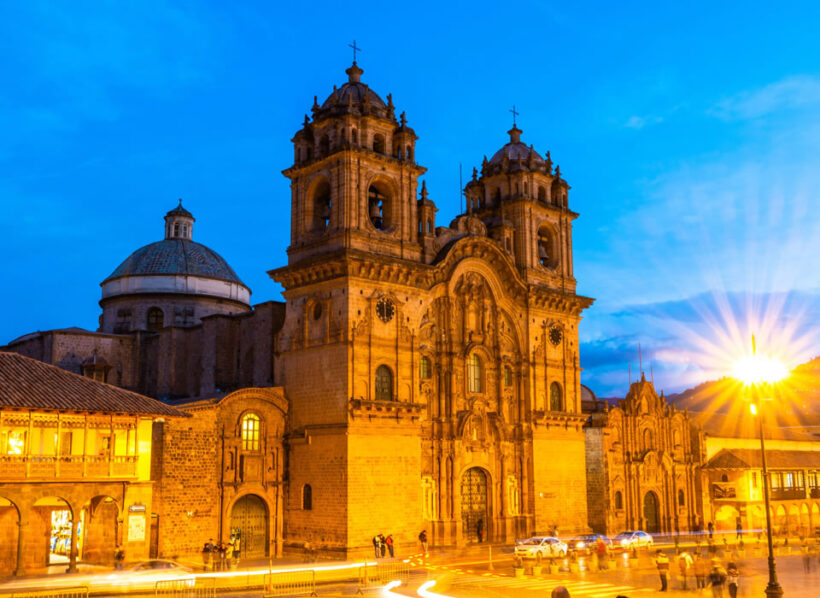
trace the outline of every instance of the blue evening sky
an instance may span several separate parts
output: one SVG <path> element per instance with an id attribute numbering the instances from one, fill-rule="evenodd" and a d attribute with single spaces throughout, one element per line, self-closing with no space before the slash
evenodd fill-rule
<path id="1" fill-rule="evenodd" d="M 416 159 L 429 170 L 424 179 L 444 225 L 459 211 L 459 162 L 466 175 L 506 142 L 514 103 L 525 142 L 551 154 L 572 186 L 570 207 L 581 214 L 574 228 L 574 260 L 579 292 L 598 299 L 581 324 L 583 380 L 602 396 L 624 394 L 629 363 L 637 372 L 639 342 L 648 376 L 650 363 L 658 386 L 672 392 L 722 374 L 751 331 L 795 364 L 819 354 L 820 276 L 820 6 L 815 2 L 684 2 L 345 3 L 211 2 L 27 2 L 4 2 L 0 14 L 3 92 L 0 96 L 0 278 L 0 345 L 29 331 L 72 326 L 96 329 L 101 282 L 132 250 L 162 237 L 162 216 L 181 198 L 198 219 L 194 237 L 222 254 L 252 290 L 254 303 L 281 297 L 265 270 L 285 264 L 289 233 L 289 183 L 280 173 L 292 162 L 291 138 L 318 94 L 320 102 L 345 79 L 354 37 L 360 46 L 364 81 L 383 96 L 389 93 L 419 135 Z"/>

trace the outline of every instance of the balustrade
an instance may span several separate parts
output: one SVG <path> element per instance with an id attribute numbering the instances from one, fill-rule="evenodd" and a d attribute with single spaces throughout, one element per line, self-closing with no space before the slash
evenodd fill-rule
<path id="1" fill-rule="evenodd" d="M 112 478 L 132 478 L 137 476 L 137 457 L 133 455 L 125 456 L 91 455 L 66 456 L 48 455 L 0 455 L 0 480 L 29 479 L 45 479 Z"/>

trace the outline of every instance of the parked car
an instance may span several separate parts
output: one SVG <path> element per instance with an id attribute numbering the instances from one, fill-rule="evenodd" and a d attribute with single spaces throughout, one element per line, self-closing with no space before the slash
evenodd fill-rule
<path id="1" fill-rule="evenodd" d="M 577 536 L 567 542 L 568 550 L 571 554 L 573 552 L 579 554 L 591 554 L 595 552 L 599 538 L 603 540 L 607 547 L 608 552 L 612 549 L 613 545 L 612 541 L 607 536 L 600 534 L 588 534 Z"/>
<path id="2" fill-rule="evenodd" d="M 615 536 L 614 541 L 615 546 L 625 549 L 640 548 L 651 548 L 654 543 L 652 536 L 642 531 L 637 530 L 635 531 L 625 531 Z"/>
<path id="3" fill-rule="evenodd" d="M 521 558 L 534 558 L 538 564 L 544 558 L 567 556 L 567 544 L 554 537 L 545 537 L 539 536 L 516 541 L 514 552 L 515 556 Z"/>
<path id="4" fill-rule="evenodd" d="M 122 592 L 131 593 L 137 591 L 154 591 L 156 582 L 170 580 L 179 580 L 183 584 L 189 585 L 193 588 L 195 580 L 190 569 L 178 563 L 168 560 L 155 559 L 134 564 L 124 569 L 116 571 L 106 576 L 99 576 L 99 580 L 95 580 L 95 584 L 112 592 Z"/>

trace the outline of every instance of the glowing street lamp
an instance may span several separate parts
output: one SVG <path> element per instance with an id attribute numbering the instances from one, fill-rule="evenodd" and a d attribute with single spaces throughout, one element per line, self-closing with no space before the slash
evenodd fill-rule
<path id="1" fill-rule="evenodd" d="M 782 363 L 773 357 L 757 356 L 754 335 L 752 335 L 752 354 L 739 360 L 734 369 L 734 377 L 741 381 L 745 386 L 752 388 L 752 401 L 750 405 L 751 411 L 758 419 L 759 434 L 760 440 L 763 477 L 764 500 L 766 517 L 768 549 L 768 566 L 769 578 L 765 593 L 770 598 L 780 598 L 784 592 L 777 579 L 773 546 L 769 490 L 769 479 L 766 462 L 762 409 L 759 403 L 759 395 L 765 388 L 770 388 L 788 375 L 788 368 Z"/>

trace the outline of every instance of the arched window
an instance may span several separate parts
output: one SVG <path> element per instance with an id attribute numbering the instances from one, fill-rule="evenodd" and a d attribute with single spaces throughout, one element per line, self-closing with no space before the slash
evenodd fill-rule
<path id="1" fill-rule="evenodd" d="M 509 387 L 513 385 L 513 380 L 512 371 L 509 366 L 504 366 L 503 375 L 503 380 L 504 386 Z"/>
<path id="2" fill-rule="evenodd" d="M 434 231 L 433 222 L 431 218 L 427 223 L 427 230 L 428 234 L 432 234 Z"/>
<path id="3" fill-rule="evenodd" d="M 179 235 L 179 230 L 180 226 L 179 223 L 174 223 L 174 237 L 178 237 Z"/>
<path id="4" fill-rule="evenodd" d="M 497 207 L 500 203 L 502 194 L 500 186 L 498 187 L 495 192 L 494 197 L 494 202 Z"/>
<path id="5" fill-rule="evenodd" d="M 679 490 L 678 493 L 678 505 L 682 507 L 683 506 L 685 506 L 685 496 L 683 490 Z"/>
<path id="6" fill-rule="evenodd" d="M 147 329 L 150 331 L 156 331 L 160 330 L 163 326 L 164 320 L 164 315 L 162 310 L 158 307 L 150 307 L 147 313 Z"/>
<path id="7" fill-rule="evenodd" d="M 729 477 L 725 474 L 724 473 L 721 477 L 721 482 L 726 483 L 729 481 L 728 478 Z M 773 485 L 774 487 L 774 482 Z"/>
<path id="8" fill-rule="evenodd" d="M 562 392 L 561 387 L 558 382 L 553 382 L 550 386 L 550 411 L 563 411 L 563 403 Z"/>
<path id="9" fill-rule="evenodd" d="M 327 135 L 323 135 L 320 140 L 319 145 L 319 156 L 322 157 L 329 155 L 329 149 L 330 145 L 329 143 L 329 139 Z"/>
<path id="10" fill-rule="evenodd" d="M 322 178 L 316 185 L 313 191 L 313 196 L 314 228 L 317 230 L 324 230 L 329 226 L 331 214 L 331 189 L 327 180 Z"/>
<path id="11" fill-rule="evenodd" d="M 413 160 L 413 151 L 412 147 L 408 144 L 406 151 L 406 156 L 408 161 L 412 162 Z"/>
<path id="12" fill-rule="evenodd" d="M 379 153 L 383 154 L 385 151 L 385 141 L 384 136 L 380 134 L 376 134 L 373 138 L 373 151 Z"/>
<path id="13" fill-rule="evenodd" d="M 375 399 L 381 401 L 391 401 L 393 396 L 392 391 L 393 384 L 392 381 L 392 373 L 388 367 L 384 365 L 380 365 L 376 370 L 375 381 Z"/>
<path id="14" fill-rule="evenodd" d="M 544 267 L 551 267 L 554 263 L 551 239 L 549 231 L 546 227 L 541 227 L 538 232 L 537 241 L 538 245 L 537 250 L 539 263 Z"/>
<path id="15" fill-rule="evenodd" d="M 547 199 L 546 195 L 546 191 L 545 187 L 539 185 L 538 190 L 538 201 L 544 203 L 546 203 Z"/>
<path id="16" fill-rule="evenodd" d="M 619 510 L 623 509 L 623 499 L 621 491 L 616 491 L 614 497 L 614 509 Z"/>
<path id="17" fill-rule="evenodd" d="M 303 510 L 312 510 L 312 487 L 308 484 L 303 485 L 302 498 L 302 506 Z"/>
<path id="18" fill-rule="evenodd" d="M 246 414 L 241 421 L 241 433 L 242 449 L 246 451 L 258 451 L 260 448 L 260 417 L 254 414 Z"/>
<path id="19" fill-rule="evenodd" d="M 420 362 L 420 370 L 419 374 L 421 379 L 429 379 L 431 376 L 431 362 L 429 358 L 425 356 L 422 356 Z"/>
<path id="20" fill-rule="evenodd" d="M 352 131 L 352 141 L 354 144 L 358 144 L 358 133 L 356 128 L 353 128 Z"/>
<path id="21" fill-rule="evenodd" d="M 387 219 L 388 216 L 387 211 L 387 196 L 374 185 L 371 185 L 368 192 L 368 199 L 369 217 L 374 227 L 379 230 L 384 230 L 388 224 Z"/>
<path id="22" fill-rule="evenodd" d="M 644 450 L 650 450 L 653 446 L 653 436 L 652 431 L 648 428 L 646 428 L 643 433 L 643 440 Z"/>
<path id="23" fill-rule="evenodd" d="M 482 363 L 480 357 L 473 352 L 468 359 L 468 370 L 467 374 L 468 380 L 468 391 L 474 393 L 482 392 Z"/>

